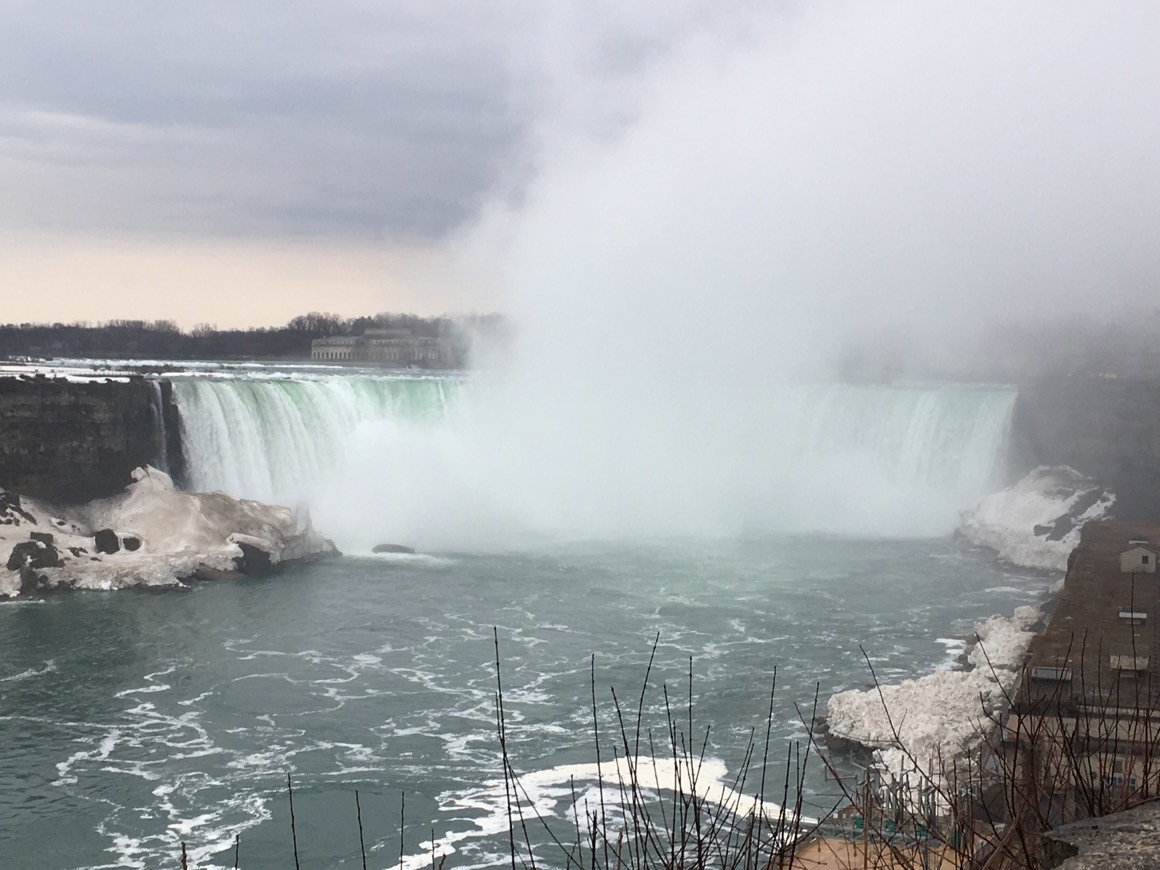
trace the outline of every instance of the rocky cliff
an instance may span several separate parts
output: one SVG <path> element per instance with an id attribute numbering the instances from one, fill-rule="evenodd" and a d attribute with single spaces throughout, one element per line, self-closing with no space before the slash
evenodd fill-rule
<path id="1" fill-rule="evenodd" d="M 1014 411 L 1012 469 L 1020 473 L 1038 465 L 1069 466 L 1113 489 L 1117 493 L 1116 514 L 1123 519 L 1155 519 L 1160 516 L 1160 380 L 1138 380 L 1076 376 L 1044 380 L 1021 387 Z"/>
<path id="2" fill-rule="evenodd" d="M 28 375 L 0 378 L 0 486 L 52 503 L 77 504 L 119 493 L 126 485 L 134 468 L 150 465 L 181 473 L 180 442 L 168 384 L 135 377 L 85 379 L 81 380 Z"/>

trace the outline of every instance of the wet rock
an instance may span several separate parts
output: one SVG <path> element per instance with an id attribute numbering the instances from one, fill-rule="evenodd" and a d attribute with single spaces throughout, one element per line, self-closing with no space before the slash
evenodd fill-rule
<path id="1" fill-rule="evenodd" d="M 21 583 L 18 595 L 25 597 L 41 597 L 50 594 L 72 590 L 73 586 L 69 581 L 62 579 L 53 580 L 46 574 L 37 573 L 33 568 L 27 567 L 20 570 Z"/>
<path id="2" fill-rule="evenodd" d="M 260 548 L 244 542 L 237 542 L 242 551 L 242 556 L 235 557 L 234 562 L 236 569 L 243 574 L 254 576 L 268 575 L 277 572 L 280 568 L 271 558 L 270 554 Z"/>
<path id="3" fill-rule="evenodd" d="M 52 545 L 54 542 L 54 537 L 52 533 L 44 532 L 34 532 L 36 531 L 30 533 L 30 539 L 41 542 L 47 545 Z"/>
<path id="4" fill-rule="evenodd" d="M 20 518 L 35 525 L 37 520 L 29 513 L 22 508 L 19 494 L 6 491 L 0 491 L 0 514 L 6 524 L 20 525 Z"/>
<path id="5" fill-rule="evenodd" d="M 47 581 L 47 577 L 38 576 L 35 571 L 27 567 L 20 569 L 20 574 L 21 582 L 18 594 L 23 597 L 30 597 L 39 594 L 41 580 Z"/>
<path id="6" fill-rule="evenodd" d="M 25 567 L 29 562 L 32 556 L 40 551 L 42 545 L 35 541 L 25 541 L 15 545 L 10 555 L 6 566 L 8 571 L 18 571 Z"/>
<path id="7" fill-rule="evenodd" d="M 40 551 L 32 556 L 29 565 L 34 568 L 39 568 L 60 567 L 64 564 L 56 548 L 51 545 L 44 545 Z"/>
<path id="8" fill-rule="evenodd" d="M 26 568 L 39 569 L 55 567 L 61 567 L 63 563 L 55 547 L 37 540 L 29 540 L 18 544 L 14 547 L 7 563 L 8 570 L 15 571 Z"/>
<path id="9" fill-rule="evenodd" d="M 141 546 L 141 539 L 135 536 L 126 536 L 122 539 L 121 543 L 125 550 L 130 552 L 137 551 Z"/>
<path id="10" fill-rule="evenodd" d="M 212 582 L 224 580 L 237 579 L 243 576 L 240 572 L 219 569 L 201 563 L 194 572 L 191 578 L 201 581 Z"/>
<path id="11" fill-rule="evenodd" d="M 416 551 L 412 548 L 403 545 L 393 544 L 380 544 L 373 547 L 372 553 L 379 553 L 414 554 Z"/>
<path id="12" fill-rule="evenodd" d="M 96 532 L 94 536 L 95 549 L 98 553 L 113 554 L 119 551 L 120 547 L 120 542 L 118 537 L 115 532 L 110 529 L 101 529 Z"/>

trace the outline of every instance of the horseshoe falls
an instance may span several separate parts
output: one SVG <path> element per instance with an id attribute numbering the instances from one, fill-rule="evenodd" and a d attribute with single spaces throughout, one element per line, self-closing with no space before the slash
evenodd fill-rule
<path id="1" fill-rule="evenodd" d="M 591 665 L 595 662 L 600 734 L 618 733 L 609 688 L 634 694 L 651 667 L 643 727 L 667 734 L 661 686 L 683 707 L 691 662 L 698 746 L 707 727 L 706 787 L 734 782 L 750 762 L 749 735 L 771 714 L 771 760 L 745 782 L 784 780 L 786 750 L 804 739 L 800 705 L 869 682 L 863 649 L 885 683 L 948 666 L 981 619 L 1041 600 L 1055 577 L 1017 570 L 951 536 L 960 509 L 1002 482 L 1014 389 L 957 385 L 763 384 L 739 371 L 689 370 L 687 381 L 527 379 L 341 372 L 263 366 L 171 374 L 189 487 L 309 506 L 316 523 L 347 555 L 274 576 L 200 584 L 187 594 L 91 593 L 0 606 L 0 690 L 10 714 L 0 717 L 0 781 L 14 784 L 0 804 L 0 854 L 17 870 L 177 866 L 186 841 L 191 868 L 233 868 L 236 838 L 247 870 L 285 868 L 294 860 L 285 776 L 293 774 L 302 865 L 327 869 L 362 865 L 353 791 L 361 791 L 368 868 L 405 870 L 447 859 L 447 867 L 508 867 L 506 799 L 495 720 L 495 628 L 503 661 L 508 749 L 547 821 L 565 831 L 602 793 L 593 773 Z M 805 814 L 820 817 L 832 808 L 833 785 L 816 765 L 803 780 Z M 371 554 L 376 543 L 410 544 L 417 554 Z M 564 866 L 546 842 L 544 866 Z M 770 677 L 777 666 L 777 693 L 770 707 Z"/>
<path id="2" fill-rule="evenodd" d="M 440 549 L 518 548 L 533 542 L 819 532 L 872 537 L 927 537 L 948 534 L 957 524 L 958 512 L 1001 483 L 1015 389 L 999 386 L 813 384 L 737 390 L 725 381 L 719 389 L 602 403 L 582 394 L 519 395 L 506 383 L 435 376 L 296 376 L 281 378 L 189 378 L 174 381 L 189 487 L 269 501 L 309 504 L 317 524 L 346 548 L 360 552 L 383 540 Z"/>

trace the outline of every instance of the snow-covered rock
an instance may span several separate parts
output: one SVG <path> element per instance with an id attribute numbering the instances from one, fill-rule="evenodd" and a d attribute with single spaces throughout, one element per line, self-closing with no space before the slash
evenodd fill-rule
<path id="1" fill-rule="evenodd" d="M 851 690 L 835 694 L 828 701 L 826 719 L 830 734 L 875 750 L 876 760 L 894 777 L 917 768 L 918 778 L 936 782 L 942 773 L 977 747 L 991 727 L 989 716 L 1002 708 L 1014 689 L 1040 614 L 1036 607 L 1022 606 L 1010 617 L 993 616 L 976 626 L 977 642 L 968 653 L 969 670 L 940 670 L 925 676 L 869 690 Z"/>
<path id="2" fill-rule="evenodd" d="M 1069 554 L 1079 542 L 1080 529 L 1085 522 L 1107 516 L 1115 501 L 1115 494 L 1071 468 L 1041 466 L 1007 489 L 984 497 L 973 510 L 964 514 L 959 532 L 972 542 L 995 550 L 1001 559 L 1020 566 L 1053 571 L 1065 571 Z"/>
<path id="3" fill-rule="evenodd" d="M 193 576 L 219 576 L 236 572 L 244 562 L 244 546 L 262 551 L 262 562 L 273 566 L 337 554 L 333 544 L 314 531 L 307 514 L 289 508 L 234 498 L 222 493 L 188 493 L 177 490 L 169 476 L 149 466 L 133 471 L 134 481 L 121 494 L 56 515 L 46 506 L 5 493 L 0 502 L 0 596 L 66 588 L 111 589 L 142 585 L 176 585 Z M 93 538 L 100 530 L 112 530 L 121 546 L 114 553 L 98 553 Z"/>

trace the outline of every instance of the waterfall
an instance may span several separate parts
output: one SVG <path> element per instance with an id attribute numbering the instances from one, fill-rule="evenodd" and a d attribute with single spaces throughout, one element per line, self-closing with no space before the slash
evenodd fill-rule
<path id="1" fill-rule="evenodd" d="M 190 488 L 201 491 L 221 490 L 236 496 L 285 504 L 309 499 L 329 477 L 342 469 L 344 450 L 352 434 L 365 424 L 395 421 L 415 425 L 442 420 L 454 382 L 445 379 L 332 377 L 321 379 L 198 378 L 174 380 L 174 395 L 178 410 Z"/>
<path id="2" fill-rule="evenodd" d="M 156 436 L 156 465 L 162 472 L 171 473 L 168 452 L 168 434 L 166 428 L 165 411 L 165 399 L 161 381 L 157 380 L 150 381 L 151 389 L 150 411 L 153 417 Z"/>
<path id="3" fill-rule="evenodd" d="M 518 399 L 485 379 L 337 376 L 284 378 L 188 378 L 173 382 L 191 487 L 281 503 L 309 502 L 321 527 L 356 547 L 384 539 L 445 546 L 512 545 L 538 535 L 558 537 L 647 536 L 821 531 L 876 536 L 943 535 L 956 527 L 958 512 L 1001 483 L 1014 388 L 953 385 L 886 386 L 841 384 L 771 387 L 767 390 L 693 391 L 684 402 L 642 395 L 631 407 L 598 408 L 581 396 Z"/>
<path id="4" fill-rule="evenodd" d="M 777 449 L 804 462 L 833 460 L 842 457 L 876 469 L 887 480 L 902 486 L 922 486 L 943 489 L 970 498 L 994 483 L 1002 472 L 1010 418 L 1016 394 L 1014 389 L 953 386 L 898 387 L 836 385 L 820 388 L 802 388 L 786 391 L 784 411 L 779 417 Z"/>

